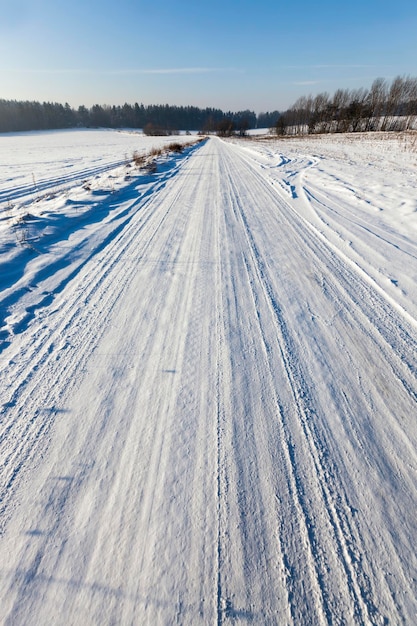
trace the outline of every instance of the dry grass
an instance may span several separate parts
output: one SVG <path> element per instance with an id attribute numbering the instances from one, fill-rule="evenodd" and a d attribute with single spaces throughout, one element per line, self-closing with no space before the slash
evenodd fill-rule
<path id="1" fill-rule="evenodd" d="M 146 155 L 145 154 L 141 154 L 136 150 L 133 152 L 132 159 L 134 163 L 137 167 L 142 167 L 145 163 L 146 159 Z"/>
<path id="2" fill-rule="evenodd" d="M 149 153 L 149 156 L 156 158 L 156 157 L 160 156 L 165 153 L 163 152 L 166 151 L 162 148 L 159 148 L 153 147 Z"/>
<path id="3" fill-rule="evenodd" d="M 157 164 L 156 159 L 164 154 L 175 153 L 181 154 L 185 148 L 192 146 L 205 141 L 205 137 L 201 137 L 196 140 L 184 143 L 176 142 L 172 142 L 163 147 L 154 147 L 147 153 L 139 153 L 136 149 L 133 153 L 132 160 L 136 167 L 144 169 L 149 173 L 155 173 L 157 170 Z"/>
<path id="4" fill-rule="evenodd" d="M 167 145 L 167 151 L 170 152 L 182 153 L 184 149 L 187 146 L 184 144 L 182 144 L 178 142 L 173 142 Z M 192 144 L 188 144 L 186 145 L 191 145 Z"/>

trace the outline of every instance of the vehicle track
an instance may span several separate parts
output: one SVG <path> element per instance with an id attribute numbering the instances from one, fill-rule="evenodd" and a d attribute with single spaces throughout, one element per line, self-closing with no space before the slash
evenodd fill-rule
<path id="1" fill-rule="evenodd" d="M 104 164 L 97 167 L 92 167 L 66 175 L 62 175 L 50 178 L 46 180 L 33 181 L 20 186 L 14 185 L 10 188 L 5 188 L 0 191 L 0 203 L 14 203 L 22 198 L 24 199 L 18 206 L 24 206 L 33 202 L 33 196 L 39 197 L 52 193 L 55 195 L 64 191 L 68 191 L 73 187 L 80 184 L 90 178 L 104 173 L 126 164 L 126 159 Z"/>
<path id="2" fill-rule="evenodd" d="M 61 282 L 57 283 L 52 293 L 44 294 L 36 306 L 24 309 L 23 318 L 12 330 L 19 335 L 35 318 L 37 323 L 33 340 L 17 352 L 9 349 L 7 358 L 10 368 L 2 370 L 2 419 L 0 429 L 0 455 L 2 459 L 2 488 L 0 494 L 0 503 L 3 523 L 8 498 L 12 496 L 14 482 L 28 463 L 37 454 L 39 446 L 44 447 L 49 429 L 53 424 L 62 407 L 63 399 L 79 381 L 80 377 L 72 372 L 83 372 L 86 367 L 86 362 L 97 344 L 115 305 L 132 278 L 129 256 L 137 262 L 146 254 L 176 200 L 175 194 L 170 203 L 156 214 L 149 205 L 152 198 L 147 194 L 145 198 L 132 200 L 124 218 L 89 255 L 74 271 Z M 67 301 L 65 288 L 76 279 L 77 285 L 74 294 Z M 39 391 L 39 380 L 43 382 Z M 159 181 L 156 188 L 162 188 Z"/>
<path id="3" fill-rule="evenodd" d="M 340 607 L 340 600 L 333 600 L 326 586 L 326 556 L 321 550 L 319 534 L 314 529 L 314 520 L 317 512 L 312 511 L 306 495 L 305 478 L 299 473 L 304 463 L 294 451 L 300 446 L 309 450 L 319 491 L 333 536 L 334 552 L 341 562 L 353 604 L 352 620 L 364 622 L 379 623 L 383 617 L 372 599 L 378 595 L 372 587 L 371 578 L 356 557 L 357 552 L 366 553 L 356 515 L 352 513 L 349 490 L 343 492 L 339 473 L 341 469 L 335 465 L 328 439 L 328 425 L 319 423 L 317 418 L 323 410 L 314 395 L 315 381 L 310 378 L 305 358 L 296 340 L 297 335 L 289 327 L 278 299 L 279 287 L 272 268 L 267 266 L 275 243 L 271 238 L 268 242 L 268 233 L 278 233 L 278 227 L 286 230 L 286 235 L 293 243 L 293 256 L 299 249 L 304 255 L 309 251 L 309 261 L 316 276 L 326 276 L 326 298 L 345 306 L 350 299 L 349 313 L 354 316 L 355 333 L 372 340 L 373 350 L 382 353 L 381 363 L 390 368 L 398 387 L 403 386 L 408 403 L 408 416 L 412 414 L 416 388 L 415 365 L 416 346 L 413 330 L 379 290 L 374 290 L 349 261 L 329 247 L 307 222 L 298 216 L 290 204 L 266 189 L 261 177 L 251 177 L 249 166 L 245 175 L 243 166 L 236 153 L 234 161 L 224 158 L 224 168 L 228 169 L 233 199 L 247 237 L 248 248 L 251 252 L 247 265 L 248 274 L 254 274 L 249 280 L 258 292 L 261 285 L 275 325 L 281 355 L 292 396 L 292 401 L 303 438 L 295 447 L 294 442 L 294 427 L 288 417 L 292 412 L 285 407 L 280 411 L 290 468 L 288 473 L 296 487 L 291 490 L 304 519 L 306 532 L 316 570 L 316 581 L 321 593 L 324 615 L 327 621 L 333 621 Z M 352 423 L 354 419 L 345 403 L 338 401 L 338 411 L 346 411 Z M 256 220 L 256 208 L 261 205 L 262 227 Z M 268 340 L 264 337 L 267 355 L 271 354 L 272 339 Z M 257 310 L 261 310 L 258 295 L 254 294 Z M 281 389 L 277 388 L 276 393 L 278 406 Z M 242 180 L 250 182 L 243 191 Z M 271 369 L 276 366 L 276 359 L 271 359 Z M 261 241 L 263 255 L 255 241 Z M 361 445 L 362 451 L 367 444 L 363 439 Z M 378 460 L 378 452 L 375 447 L 374 454 Z M 404 440 L 408 433 L 403 430 Z M 302 273 L 302 262 L 298 269 Z"/>

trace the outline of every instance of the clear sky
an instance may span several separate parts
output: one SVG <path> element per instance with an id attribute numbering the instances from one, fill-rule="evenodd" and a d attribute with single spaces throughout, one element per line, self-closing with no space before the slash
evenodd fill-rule
<path id="1" fill-rule="evenodd" d="M 288 2 L 277 0 L 214 0 L 202 2 L 193 0 L 0 0 L 0 98 L 8 99 L 65 102 L 76 108 L 80 105 L 133 103 L 211 106 L 229 110 L 251 109 L 257 111 L 284 110 L 300 96 L 326 91 L 331 94 L 338 88 L 369 87 L 375 78 L 384 77 L 389 81 L 397 75 L 417 76 L 417 0 L 351 0 L 343 3 L 327 0 Z"/>

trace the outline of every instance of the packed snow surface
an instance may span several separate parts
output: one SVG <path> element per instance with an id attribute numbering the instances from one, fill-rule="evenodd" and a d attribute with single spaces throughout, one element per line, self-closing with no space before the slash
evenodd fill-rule
<path id="1" fill-rule="evenodd" d="M 141 169 L 131 162 L 132 150 L 144 153 L 173 139 L 149 139 L 132 132 L 83 131 L 0 136 L 0 622 L 8 625 L 205 624 L 416 624 L 417 620 L 417 149 L 415 135 L 333 136 L 287 140 L 260 138 L 224 141 L 217 138 L 159 157 L 157 171 Z"/>

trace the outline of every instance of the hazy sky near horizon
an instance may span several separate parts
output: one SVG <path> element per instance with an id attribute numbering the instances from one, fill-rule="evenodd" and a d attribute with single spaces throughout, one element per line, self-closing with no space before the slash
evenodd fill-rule
<path id="1" fill-rule="evenodd" d="M 397 75 L 417 76 L 417 3 L 413 0 L 352 0 L 347 4 L 336 4 L 327 0 L 313 2 L 302 0 L 292 4 L 278 0 L 242 0 L 201 2 L 186 0 L 161 0 L 156 2 L 137 0 L 70 0 L 0 0 L 0 98 L 7 99 L 67 102 L 76 109 L 79 105 L 135 103 L 210 106 L 233 110 L 251 109 L 257 112 L 277 109 L 284 110 L 300 96 L 326 91 L 331 94 L 338 88 L 369 87 L 375 78 L 384 77 L 389 81 Z"/>

